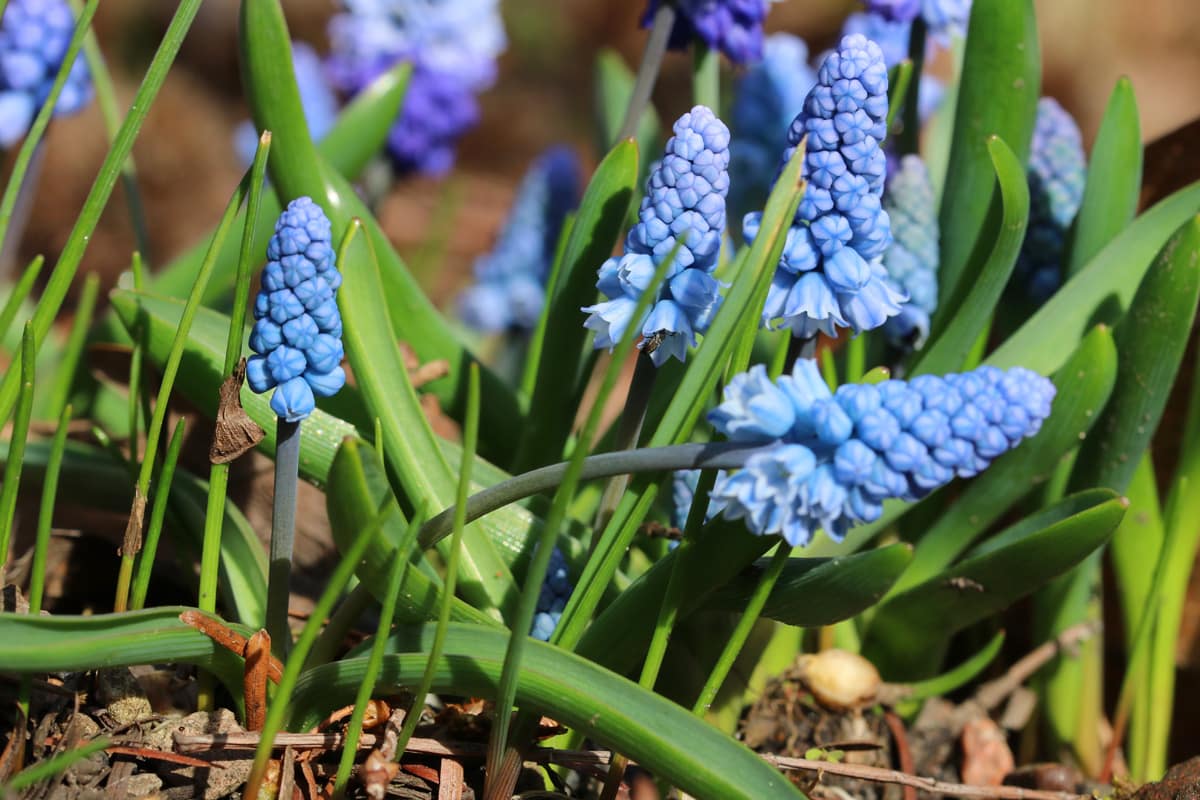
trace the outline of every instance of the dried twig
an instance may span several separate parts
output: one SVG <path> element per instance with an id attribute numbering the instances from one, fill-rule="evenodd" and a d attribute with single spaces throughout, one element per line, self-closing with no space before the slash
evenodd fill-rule
<path id="1" fill-rule="evenodd" d="M 244 669 L 244 698 L 246 709 L 247 728 L 252 731 L 261 731 L 265 723 L 268 675 L 271 656 L 271 637 L 265 630 L 259 630 L 247 641 L 244 651 L 245 664 Z"/>
<path id="2" fill-rule="evenodd" d="M 240 657 L 246 657 L 246 647 L 249 640 L 216 620 L 198 611 L 190 610 L 182 613 L 179 617 L 181 621 L 198 630 L 211 638 L 214 642 Z M 270 680 L 278 683 L 282 676 L 282 663 L 272 656 L 268 661 L 267 674 Z"/>
<path id="3" fill-rule="evenodd" d="M 896 746 L 898 760 L 901 770 L 906 773 L 913 773 L 915 768 L 903 721 L 892 710 L 886 710 L 884 716 L 884 720 L 890 731 Z M 917 800 L 917 793 L 915 788 L 911 786 L 905 786 L 903 792 L 904 800 Z"/>
<path id="4" fill-rule="evenodd" d="M 462 800 L 465 783 L 465 775 L 461 763 L 451 758 L 442 758 L 440 766 L 438 800 Z"/>
<path id="5" fill-rule="evenodd" d="M 1071 650 L 1098 632 L 1100 628 L 1099 622 L 1089 621 L 1070 626 L 1055 638 L 1037 647 L 1013 664 L 1000 678 L 982 685 L 976 692 L 970 703 L 974 703 L 986 711 L 991 711 L 1033 676 L 1038 670 L 1061 652 Z"/>
<path id="6" fill-rule="evenodd" d="M 896 770 L 860 765 L 762 754 L 763 759 L 780 768 L 811 771 L 836 775 L 874 782 L 895 784 L 932 793 L 967 798 L 998 798 L 1002 800 L 1086 800 L 1089 796 L 1066 792 L 1036 790 L 1010 786 L 981 786 L 944 782 L 931 777 L 918 776 Z"/>
<path id="7" fill-rule="evenodd" d="M 226 769 L 225 765 L 175 753 L 162 751 L 156 749 L 123 745 L 111 745 L 104 749 L 109 753 L 125 755 L 137 758 L 163 761 L 192 767 Z"/>

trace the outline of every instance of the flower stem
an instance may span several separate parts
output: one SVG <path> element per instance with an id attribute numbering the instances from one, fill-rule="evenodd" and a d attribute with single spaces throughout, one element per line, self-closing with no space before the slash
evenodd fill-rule
<path id="1" fill-rule="evenodd" d="M 702 717 L 711 706 L 734 663 L 741 651 L 771 592 L 791 554 L 791 547 L 781 540 L 771 561 L 763 574 L 738 623 L 721 653 L 693 708 L 693 713 Z"/>
<path id="2" fill-rule="evenodd" d="M 643 425 L 657 375 L 657 370 L 650 355 L 644 351 L 640 351 L 636 358 L 635 370 L 620 420 L 614 447 L 615 452 L 635 449 Z M 628 485 L 629 473 L 622 473 L 612 477 L 606 487 L 598 508 L 593 527 L 593 547 L 610 519 L 620 499 Z"/>
<path id="3" fill-rule="evenodd" d="M 719 115 L 720 91 L 720 81 L 719 58 L 718 53 L 699 39 L 695 39 L 693 43 L 693 97 L 695 104 L 706 106 Z"/>
<path id="4" fill-rule="evenodd" d="M 646 43 L 636 77 L 633 91 L 621 126 L 617 138 L 617 142 L 634 137 L 642 116 L 649 102 L 667 46 L 671 31 L 675 22 L 676 12 L 672 2 L 661 2 L 655 14 L 650 35 Z"/>
<path id="5" fill-rule="evenodd" d="M 282 653 L 289 649 L 291 640 L 288 624 L 288 606 L 290 598 L 290 578 L 295 528 L 296 499 L 300 448 L 300 423 L 278 418 L 273 514 L 270 544 L 266 628 L 271 637 L 273 645 Z"/>

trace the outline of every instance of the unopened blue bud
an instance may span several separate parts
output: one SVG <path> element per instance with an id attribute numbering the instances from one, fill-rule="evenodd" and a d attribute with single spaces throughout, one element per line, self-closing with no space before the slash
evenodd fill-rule
<path id="1" fill-rule="evenodd" d="M 909 299 L 903 304 L 900 314 L 889 319 L 885 325 L 885 331 L 889 339 L 898 346 L 920 347 L 928 335 L 931 316 L 936 309 L 938 300 L 939 228 L 934 193 L 927 169 L 918 155 L 907 155 L 899 160 L 897 170 L 889 176 L 882 203 L 890 218 L 893 242 L 884 255 L 883 264 L 896 289 L 905 293 Z"/>
<path id="2" fill-rule="evenodd" d="M 544 641 L 549 640 L 561 617 L 574 587 L 571 582 L 565 558 L 559 548 L 555 547 L 552 552 L 546 575 L 540 590 L 531 634 L 534 638 Z"/>

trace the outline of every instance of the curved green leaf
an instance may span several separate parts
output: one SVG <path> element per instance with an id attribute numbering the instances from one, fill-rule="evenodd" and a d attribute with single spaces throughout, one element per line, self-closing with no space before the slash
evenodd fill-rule
<path id="1" fill-rule="evenodd" d="M 1097 323 L 1114 325 L 1121 319 L 1162 245 L 1200 210 L 1200 182 L 1196 182 L 1166 198 L 1138 217 L 1076 274 L 1002 345 L 985 359 L 985 363 L 1004 368 L 1021 365 L 1044 374 L 1052 374 L 1067 359 L 1081 338 Z"/>
<path id="2" fill-rule="evenodd" d="M 1089 170 L 1081 204 L 1076 220 L 1065 273 L 1068 278 L 1078 272 L 1134 219 L 1138 206 L 1142 180 L 1143 154 L 1138 108 L 1131 81 L 1121 76 L 1112 92 L 1091 153 Z"/>
<path id="3" fill-rule="evenodd" d="M 1099 417 L 1113 389 L 1117 372 L 1117 355 L 1111 334 L 1105 326 L 1098 326 L 1086 337 L 1070 360 L 1056 374 L 1054 380 L 1057 391 L 1050 417 L 1045 420 L 1038 434 L 996 460 L 986 471 L 969 482 L 961 494 L 919 539 L 912 563 L 893 589 L 898 593 L 930 578 L 953 561 L 1008 508 L 1035 487 L 1049 479 L 1065 454 L 1075 449 Z"/>
<path id="4" fill-rule="evenodd" d="M 346 356 L 370 415 L 379 420 L 388 477 L 394 492 L 413 508 L 444 508 L 454 505 L 457 479 L 441 451 L 408 376 L 407 366 L 394 340 L 375 255 L 367 236 L 356 234 L 353 226 L 338 259 L 344 278 L 338 300 L 348 310 L 343 319 Z M 509 566 L 501 559 L 480 522 L 464 527 L 460 583 L 462 595 L 475 607 L 486 612 L 499 611 L 502 619 L 510 619 L 518 598 Z M 437 544 L 444 559 L 449 552 L 449 540 Z"/>
<path id="5" fill-rule="evenodd" d="M 905 688 L 903 698 L 904 704 L 914 704 L 927 698 L 945 696 L 971 681 L 983 671 L 998 655 L 1005 639 L 1005 633 L 1000 631 L 981 649 L 963 662 L 937 677 L 909 684 Z"/>
<path id="6" fill-rule="evenodd" d="M 596 270 L 610 254 L 618 237 L 635 192 L 638 173 L 637 147 L 631 140 L 616 145 L 597 168 L 582 198 L 563 256 L 563 266 L 554 295 L 550 300 L 546 330 L 553 333 L 544 339 L 528 416 L 518 452 L 511 461 L 520 472 L 560 460 L 575 417 L 575 408 L 562 398 L 572 395 L 577 384 L 588 379 L 581 372 L 582 356 L 589 331 L 582 326 L 584 316 L 580 309 L 595 299 Z"/>
<path id="7" fill-rule="evenodd" d="M 522 708 L 539 710 L 597 741 L 629 756 L 656 775 L 694 796 L 728 799 L 804 797 L 787 778 L 751 751 L 679 706 L 583 658 L 538 641 L 528 642 L 517 687 L 517 702 Z M 508 632 L 483 627 L 452 624 L 447 631 L 444 654 L 435 665 L 433 691 L 495 696 L 507 642 Z M 368 659 L 353 658 L 314 669 L 302 676 L 293 695 L 291 727 L 305 730 L 340 704 L 354 698 Z M 416 629 L 401 629 L 390 639 L 376 691 L 383 693 L 416 684 L 426 665 L 425 655 L 435 631 L 432 625 Z"/>
<path id="8" fill-rule="evenodd" d="M 339 551 L 344 552 L 357 538 L 391 490 L 373 449 L 349 437 L 336 454 L 330 474 L 326 499 L 332 534 Z M 388 516 L 360 562 L 356 574 L 376 598 L 382 598 L 386 592 L 391 558 L 406 528 L 406 521 L 393 497 Z M 397 619 L 408 622 L 423 622 L 436 617 L 439 605 L 440 584 L 415 566 L 410 565 L 404 577 L 397 605 Z M 456 598 L 452 608 L 453 620 L 496 625 L 496 620 Z"/>
<path id="9" fill-rule="evenodd" d="M 999 189 L 1001 209 L 999 223 L 989 255 L 972 280 L 961 301 L 949 302 L 943 299 L 942 308 L 954 308 L 953 316 L 944 316 L 945 323 L 912 370 L 913 375 L 923 373 L 944 374 L 962 368 L 974 344 L 986 327 L 1009 279 L 1024 238 L 1029 215 L 1029 190 L 1023 167 L 1011 150 L 1001 138 L 992 135 L 987 141 L 987 150 Z M 982 236 L 986 237 L 993 227 L 989 225 Z"/>
<path id="10" fill-rule="evenodd" d="M 856 554 L 835 558 L 792 558 L 784 568 L 763 609 L 761 616 L 791 625 L 803 627 L 821 627 L 852 618 L 880 600 L 904 571 L 912 558 L 912 547 L 905 543 L 895 543 Z M 737 612 L 744 608 L 769 560 L 758 561 L 712 595 L 705 607 Z"/>
<path id="11" fill-rule="evenodd" d="M 1073 567 L 1105 543 L 1125 513 L 1126 501 L 1108 492 L 1090 492 L 1087 501 L 1096 504 L 1065 519 L 1050 522 L 1061 512 L 1056 508 L 1033 517 L 998 538 L 1002 546 L 991 545 L 931 579 L 883 603 L 873 617 L 864 642 L 863 654 L 890 680 L 918 680 L 936 673 L 951 635 L 994 614 Z"/>
<path id="12" fill-rule="evenodd" d="M 1118 354 L 1118 380 L 1113 395 L 1082 448 L 1069 484 L 1073 487 L 1107 486 L 1123 493 L 1156 429 L 1182 360 L 1200 296 L 1200 216 L 1188 221 L 1164 246 L 1138 290 L 1127 313 L 1113 332 Z"/>
<path id="13" fill-rule="evenodd" d="M 0 650 L 0 671 L 24 674 L 69 671 L 88 671 L 102 668 L 166 662 L 196 664 L 216 673 L 227 686 L 241 687 L 243 661 L 196 629 L 180 621 L 181 612 L 196 610 L 183 607 L 163 607 L 139 611 L 82 616 L 64 615 L 46 616 L 0 613 L 0 640 L 6 643 Z M 229 627 L 248 637 L 253 632 L 249 629 L 225 623 Z"/>
<path id="14" fill-rule="evenodd" d="M 933 329 L 940 330 L 957 307 L 956 302 L 975 282 L 983 257 L 977 242 L 986 235 L 994 168 L 988 152 L 988 138 L 998 136 L 1011 147 L 1019 165 L 1027 160 L 1040 88 L 1040 57 L 1032 0 L 976 0 L 972 5 L 962 72 L 958 90 L 955 123 L 939 216 L 940 238 L 939 293 L 942 299 Z"/>

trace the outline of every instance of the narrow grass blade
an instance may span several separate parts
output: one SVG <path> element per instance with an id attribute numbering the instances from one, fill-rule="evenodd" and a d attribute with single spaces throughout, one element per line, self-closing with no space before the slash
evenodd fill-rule
<path id="1" fill-rule="evenodd" d="M 547 644 L 530 641 L 518 680 L 517 702 L 523 707 L 539 711 L 618 751 L 639 754 L 639 764 L 691 795 L 735 799 L 802 797 L 801 793 L 781 774 L 755 754 L 675 704 L 580 657 Z M 433 690 L 460 692 L 495 698 L 509 633 L 479 626 L 450 625 L 444 656 L 437 662 Z M 307 672 L 297 684 L 290 716 L 293 727 L 304 729 L 323 718 L 330 709 L 353 698 L 366 667 L 366 658 L 352 658 Z M 413 685 L 423 672 L 434 626 L 401 630 L 390 638 L 385 659 L 377 690 L 382 693 Z"/>
<path id="2" fill-rule="evenodd" d="M 954 309 L 952 317 L 948 312 L 942 317 L 943 323 L 912 369 L 912 374 L 945 374 L 962 368 L 975 342 L 986 329 L 1015 264 L 1024 238 L 1029 215 L 1029 189 L 1022 164 L 1002 139 L 992 135 L 987 141 L 987 149 L 999 189 L 1000 207 L 998 226 L 986 225 L 978 240 L 982 243 L 990 240 L 991 231 L 995 231 L 994 241 L 986 258 L 972 276 L 969 284 L 965 284 L 958 300 L 951 300 L 948 293 L 941 307 Z"/>
<path id="3" fill-rule="evenodd" d="M 1089 168 L 1081 205 L 1076 218 L 1065 273 L 1068 278 L 1080 271 L 1105 246 L 1124 230 L 1135 217 L 1141 192 L 1143 156 L 1139 115 L 1135 96 L 1130 78 L 1122 77 L 1117 82 L 1110 96 L 1091 154 Z"/>
<path id="4" fill-rule="evenodd" d="M 30 614 L 39 614 L 42 608 L 46 575 L 47 557 L 54 511 L 68 430 L 72 415 L 72 407 L 68 404 L 61 413 L 54 437 L 51 443 L 44 476 L 41 482 L 42 492 L 34 551 L 30 575 L 29 610 Z"/>
<path id="5" fill-rule="evenodd" d="M 926 680 L 908 684 L 903 694 L 903 703 L 914 711 L 918 710 L 919 701 L 933 697 L 945 697 L 965 685 L 982 673 L 995 659 L 999 654 L 1005 639 L 1005 633 L 999 630 L 984 647 L 961 663 L 942 674 Z"/>
<path id="6" fill-rule="evenodd" d="M 35 384 L 35 369 L 36 347 L 32 323 L 27 321 L 23 334 L 18 369 L 9 369 L 7 374 L 18 375 L 20 379 L 16 413 L 10 436 L 10 445 L 4 471 L 3 482 L 0 486 L 0 577 L 5 573 L 7 565 L 26 444 L 32 412 L 32 406 Z"/>
<path id="7" fill-rule="evenodd" d="M 31 292 L 44 264 L 45 260 L 43 256 L 38 255 L 31 261 L 13 287 L 0 311 L 0 343 L 7 339 L 9 328 L 16 317 L 22 305 Z"/>
<path id="8" fill-rule="evenodd" d="M 6 791 L 15 793 L 51 778 L 68 769 L 73 765 L 108 747 L 111 741 L 106 737 L 99 737 L 89 741 L 77 748 L 57 755 L 21 771 L 7 782 L 5 787 Z"/>
<path id="9" fill-rule="evenodd" d="M 1023 165 L 1028 156 L 1040 87 L 1040 55 L 1032 0 L 977 0 L 972 5 L 966 43 L 966 50 L 958 91 L 954 133 L 939 214 L 940 242 L 939 296 L 947 299 L 959 297 L 974 281 L 983 260 L 977 242 L 987 229 L 994 167 L 987 148 L 990 137 L 997 136 L 1011 147 L 1017 163 Z M 944 318 L 956 308 L 943 300 L 934 319 L 934 330 L 945 328 Z"/>
<path id="10" fill-rule="evenodd" d="M 154 56 L 122 126 L 100 169 L 96 179 L 45 287 L 33 319 L 35 349 L 40 347 L 58 313 L 84 253 L 126 160 L 142 123 L 152 104 L 178 51 L 184 37 L 200 6 L 200 0 L 181 0 Z M 9 370 L 0 383 L 0 420 L 7 419 L 16 398 L 18 377 L 15 371 Z"/>
<path id="11" fill-rule="evenodd" d="M 186 430 L 186 420 L 181 418 L 177 423 L 173 432 L 158 476 L 157 487 L 154 493 L 149 523 L 143 547 L 139 555 L 130 593 L 129 609 L 140 610 L 144 605 L 162 531 L 173 481 Z"/>
<path id="12" fill-rule="evenodd" d="M 67 340 L 61 352 L 60 360 L 54 371 L 50 391 L 39 414 L 42 419 L 57 419 L 68 403 L 75 381 L 90 326 L 98 295 L 99 285 L 99 276 L 91 272 L 85 280 L 76 308 L 75 315 Z"/>

